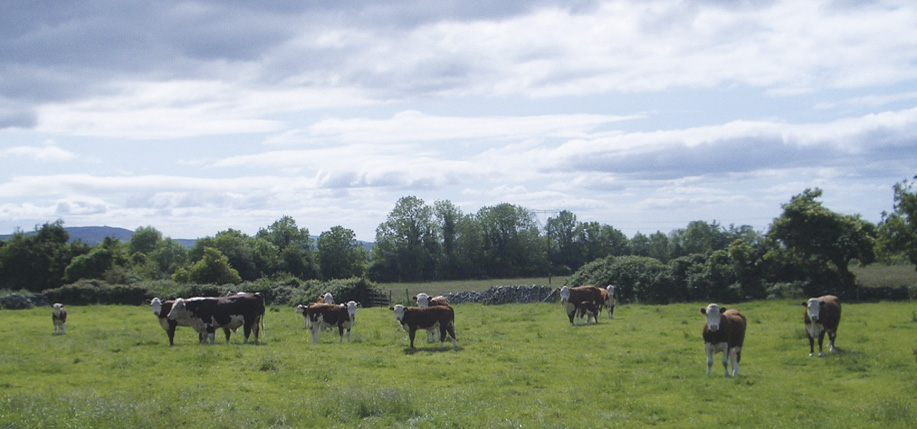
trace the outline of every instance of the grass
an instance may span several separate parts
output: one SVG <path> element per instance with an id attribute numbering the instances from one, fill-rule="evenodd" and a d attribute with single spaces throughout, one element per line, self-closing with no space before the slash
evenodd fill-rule
<path id="1" fill-rule="evenodd" d="M 409 350 L 407 337 L 385 308 L 360 309 L 350 343 L 338 344 L 336 334 L 323 333 L 319 344 L 311 344 L 301 317 L 290 308 L 271 308 L 266 317 L 266 336 L 261 346 L 243 345 L 239 331 L 228 345 L 200 346 L 191 330 L 180 328 L 173 348 L 147 307 L 109 306 L 70 307 L 68 335 L 53 336 L 48 308 L 0 312 L 0 427 L 163 427 L 181 425 L 213 427 L 532 427 L 630 427 L 635 426 L 696 427 L 715 425 L 837 427 L 910 427 L 917 418 L 917 343 L 913 302 L 846 304 L 837 342 L 839 352 L 824 358 L 810 358 L 797 301 L 761 301 L 735 305 L 750 320 L 739 378 L 724 378 L 718 354 L 713 375 L 708 376 L 700 333 L 703 322 L 699 303 L 662 306 L 625 305 L 618 309 L 616 320 L 601 319 L 600 324 L 571 328 L 558 304 L 456 305 L 456 323 L 459 347 L 429 345 L 418 334 L 417 349 Z"/>

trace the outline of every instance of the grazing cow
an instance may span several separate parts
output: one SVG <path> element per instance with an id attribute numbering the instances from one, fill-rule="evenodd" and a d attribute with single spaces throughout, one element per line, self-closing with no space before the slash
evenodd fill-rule
<path id="1" fill-rule="evenodd" d="M 706 316 L 706 323 L 703 329 L 703 336 L 707 358 L 707 374 L 711 373 L 714 354 L 720 352 L 724 353 L 722 362 L 726 377 L 731 376 L 727 364 L 731 365 L 733 378 L 739 375 L 739 365 L 746 327 L 746 318 L 736 310 L 722 308 L 714 304 L 710 304 L 705 308 L 701 308 L 700 312 Z"/>
<path id="2" fill-rule="evenodd" d="M 417 329 L 427 329 L 437 324 L 439 325 L 440 335 L 440 348 L 442 346 L 447 334 L 452 338 L 454 346 L 457 348 L 457 341 L 454 329 L 454 311 L 451 307 L 445 306 L 434 306 L 423 308 L 408 308 L 400 304 L 390 308 L 394 313 L 396 319 L 401 325 L 403 330 L 409 333 L 410 344 L 410 348 L 414 349 L 414 340 Z"/>
<path id="3" fill-rule="evenodd" d="M 351 329 L 355 320 L 356 311 L 359 304 L 354 301 L 350 301 L 346 304 L 335 305 L 333 304 L 313 304 L 307 307 L 297 309 L 298 312 L 302 311 L 307 320 L 308 325 L 311 327 L 312 343 L 318 343 L 318 337 L 319 333 L 322 328 L 332 328 L 337 327 L 339 331 L 339 342 L 343 342 L 344 331 L 346 330 L 348 343 L 350 340 L 350 335 Z"/>
<path id="4" fill-rule="evenodd" d="M 603 293 L 604 302 L 604 306 L 607 310 L 609 319 L 614 319 L 614 311 L 616 303 L 615 290 L 615 285 L 609 285 L 604 289 L 600 289 Z"/>
<path id="5" fill-rule="evenodd" d="M 425 308 L 431 306 L 442 306 L 451 307 L 448 299 L 441 295 L 431 298 L 427 293 L 420 293 L 412 298 L 416 301 L 419 308 Z M 427 342 L 429 343 L 435 341 L 435 331 L 439 330 L 439 326 L 438 323 L 426 329 L 427 333 Z"/>
<path id="6" fill-rule="evenodd" d="M 242 325 L 245 337 L 244 343 L 248 342 L 251 333 L 254 332 L 256 344 L 260 342 L 260 333 L 265 312 L 264 300 L 260 293 L 246 293 L 222 297 L 202 297 L 185 299 L 179 298 L 175 300 L 166 318 L 180 323 L 187 323 L 198 333 L 204 335 L 203 342 L 214 343 L 214 329 L 223 328 L 226 333 L 227 343 L 229 342 L 229 333 L 227 329 L 235 330 Z"/>
<path id="7" fill-rule="evenodd" d="M 577 308 L 583 301 L 589 301 L 598 308 L 604 301 L 599 287 L 589 285 L 585 286 L 571 288 L 564 286 L 560 289 L 561 300 L 569 319 L 571 326 L 574 326 L 574 318 L 576 314 Z"/>
<path id="8" fill-rule="evenodd" d="M 66 334 L 66 325 L 67 313 L 66 309 L 63 304 L 59 303 L 53 304 L 52 319 L 54 327 L 54 335 L 59 335 Z"/>
<path id="9" fill-rule="evenodd" d="M 826 332 L 829 337 L 829 351 L 835 352 L 835 341 L 838 327 L 841 316 L 841 304 L 838 298 L 832 295 L 826 295 L 818 298 L 812 298 L 802 304 L 806 309 L 804 316 L 804 321 L 810 346 L 810 357 L 814 355 L 814 339 L 818 337 L 819 356 L 823 358 L 823 342 Z"/>
<path id="10" fill-rule="evenodd" d="M 597 325 L 597 317 L 600 313 L 601 310 L 594 303 L 590 301 L 582 301 L 577 307 L 576 312 L 576 316 L 579 320 L 581 324 L 588 324 L 589 319 L 592 318 Z M 585 315 L 585 323 L 582 322 Z"/>

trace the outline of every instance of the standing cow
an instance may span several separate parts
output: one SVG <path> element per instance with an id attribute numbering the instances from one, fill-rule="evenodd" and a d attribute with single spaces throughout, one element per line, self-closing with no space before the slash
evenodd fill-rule
<path id="1" fill-rule="evenodd" d="M 434 306 L 423 308 L 409 308 L 399 304 L 389 308 L 394 312 L 396 320 L 401 324 L 403 330 L 409 333 L 410 344 L 410 348 L 414 349 L 414 340 L 417 329 L 427 329 L 437 324 L 439 325 L 440 335 L 440 348 L 442 346 L 447 334 L 452 338 L 454 347 L 457 347 L 457 341 L 454 329 L 454 312 L 452 308 L 447 306 Z"/>
<path id="2" fill-rule="evenodd" d="M 150 302 L 151 307 L 153 314 L 157 317 L 162 328 L 166 331 L 169 341 L 170 346 L 174 346 L 174 336 L 178 325 L 181 326 L 191 327 L 191 323 L 190 319 L 172 320 L 167 317 L 171 310 L 174 300 L 170 300 L 162 301 L 159 297 L 154 297 Z M 223 328 L 228 343 L 230 336 L 230 328 Z M 199 342 L 204 342 L 206 333 L 199 333 Z"/>
<path id="3" fill-rule="evenodd" d="M 595 307 L 600 307 L 605 302 L 600 289 L 595 286 L 584 286 L 571 288 L 565 285 L 560 289 L 561 301 L 568 316 L 570 325 L 574 327 L 574 318 L 576 314 L 578 306 L 584 301 L 590 301 Z"/>
<path id="4" fill-rule="evenodd" d="M 451 307 L 448 299 L 441 295 L 435 297 L 431 297 L 427 294 L 422 292 L 413 297 L 413 299 L 417 304 L 419 308 L 426 308 L 432 306 L 440 306 Z M 438 323 L 426 328 L 427 336 L 427 342 L 430 343 L 435 341 L 435 332 L 439 330 L 439 325 Z"/>
<path id="5" fill-rule="evenodd" d="M 600 290 L 602 293 L 604 301 L 604 305 L 607 310 L 609 319 L 614 319 L 614 311 L 616 303 L 615 290 L 615 285 L 609 285 L 605 288 Z"/>
<path id="6" fill-rule="evenodd" d="M 591 317 L 597 325 L 598 314 L 599 315 L 601 311 L 593 302 L 589 301 L 582 301 L 577 307 L 576 312 L 576 316 L 580 323 L 586 325 Z M 585 323 L 583 321 L 585 316 Z"/>
<path id="7" fill-rule="evenodd" d="M 308 328 L 311 328 L 312 342 L 318 344 L 318 336 L 322 328 L 330 329 L 336 327 L 339 329 L 339 342 L 343 341 L 344 332 L 346 329 L 347 339 L 350 343 L 350 332 L 355 321 L 356 310 L 360 303 L 353 301 L 349 301 L 348 303 L 339 305 L 318 303 L 307 306 L 298 305 L 297 313 L 303 314 L 306 320 Z"/>
<path id="8" fill-rule="evenodd" d="M 244 343 L 248 342 L 251 333 L 254 333 L 256 344 L 260 342 L 261 323 L 265 314 L 264 300 L 260 293 L 246 293 L 222 297 L 202 297 L 185 299 L 179 298 L 174 301 L 172 308 L 167 317 L 180 323 L 188 322 L 195 331 L 204 335 L 204 342 L 214 343 L 214 330 L 220 328 L 236 330 L 241 325 L 244 329 Z M 227 332 L 227 344 L 230 339 Z"/>
<path id="9" fill-rule="evenodd" d="M 806 309 L 804 316 L 804 322 L 810 346 L 810 357 L 814 355 L 814 339 L 818 337 L 819 356 L 823 358 L 823 342 L 826 332 L 829 337 L 829 351 L 835 352 L 835 341 L 838 327 L 841 316 L 841 304 L 838 298 L 832 295 L 826 295 L 818 298 L 812 298 L 802 304 Z"/>
<path id="10" fill-rule="evenodd" d="M 706 323 L 703 329 L 703 336 L 707 358 L 707 374 L 711 373 L 715 353 L 724 353 L 722 362 L 726 377 L 730 376 L 729 364 L 732 368 L 732 377 L 739 376 L 739 365 L 746 328 L 746 318 L 736 310 L 721 308 L 716 304 L 710 304 L 699 311 L 706 316 Z"/>
<path id="11" fill-rule="evenodd" d="M 59 303 L 55 303 L 53 306 L 52 316 L 52 320 L 54 327 L 54 335 L 59 335 L 66 334 L 66 327 L 67 311 L 63 304 Z"/>

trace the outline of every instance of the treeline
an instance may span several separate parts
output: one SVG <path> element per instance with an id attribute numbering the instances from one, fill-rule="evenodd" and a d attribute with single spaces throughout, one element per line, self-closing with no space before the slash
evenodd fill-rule
<path id="1" fill-rule="evenodd" d="M 569 283 L 614 283 L 621 287 L 622 298 L 656 302 L 692 300 L 737 300 L 785 294 L 846 293 L 855 290 L 856 280 L 849 269 L 851 263 L 870 264 L 877 260 L 917 262 L 917 201 L 911 181 L 896 183 L 893 209 L 878 225 L 863 220 L 860 216 L 834 213 L 820 203 L 821 189 L 807 189 L 783 205 L 783 212 L 764 233 L 747 226 L 722 226 L 715 222 L 695 221 L 678 230 L 628 237 L 610 225 L 579 221 L 573 212 L 561 211 L 540 226 L 533 211 L 506 202 L 467 214 L 448 201 L 437 201 L 431 205 L 414 196 L 402 197 L 377 230 L 371 255 L 355 238 L 353 230 L 338 226 L 321 233 L 316 241 L 288 215 L 250 236 L 233 229 L 200 239 L 190 250 L 150 226 L 138 228 L 128 242 L 110 238 L 94 246 L 70 240 L 61 220 L 36 227 L 36 234 L 15 233 L 11 239 L 0 242 L 0 288 L 38 292 L 89 279 L 99 279 L 111 285 L 166 280 L 179 284 L 238 284 L 242 282 L 364 278 L 376 282 L 449 280 L 532 276 L 571 275 Z"/>

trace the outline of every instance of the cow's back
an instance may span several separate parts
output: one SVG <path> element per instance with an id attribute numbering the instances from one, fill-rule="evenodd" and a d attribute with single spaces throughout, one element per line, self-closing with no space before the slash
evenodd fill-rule
<path id="1" fill-rule="evenodd" d="M 727 341 L 730 347 L 742 347 L 744 340 L 747 322 L 745 316 L 736 310 L 728 309 L 723 314 L 723 318 L 725 318 L 728 329 L 728 336 Z"/>
<path id="2" fill-rule="evenodd" d="M 839 299 L 833 295 L 826 295 L 818 298 L 819 301 L 824 303 L 824 308 L 820 311 L 824 313 L 819 315 L 820 322 L 826 330 L 832 331 L 837 329 L 841 316 L 841 304 Z"/>

